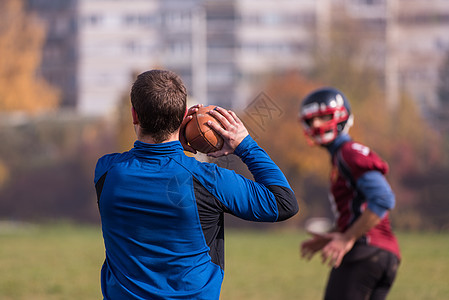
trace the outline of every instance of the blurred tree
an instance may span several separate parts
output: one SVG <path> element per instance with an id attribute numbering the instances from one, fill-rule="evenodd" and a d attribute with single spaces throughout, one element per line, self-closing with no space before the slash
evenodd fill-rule
<path id="1" fill-rule="evenodd" d="M 0 159 L 0 189 L 6 182 L 9 176 L 9 171 L 4 163 Z"/>
<path id="2" fill-rule="evenodd" d="M 446 150 L 444 151 L 449 158 L 449 51 L 448 51 L 443 62 L 442 66 L 440 67 L 439 74 L 438 96 L 439 98 L 440 106 L 435 113 L 436 119 L 438 120 L 436 125 L 442 134 L 444 138 L 444 146 Z"/>
<path id="3" fill-rule="evenodd" d="M 317 33 L 324 36 L 316 39 L 318 42 L 314 51 L 314 66 L 309 75 L 325 84 L 337 86 L 341 90 L 352 95 L 353 98 L 362 100 L 366 98 L 366 94 L 379 89 L 379 80 L 381 77 L 373 67 L 377 66 L 381 69 L 384 63 L 382 45 L 384 38 L 375 27 L 370 27 L 367 23 L 351 17 L 347 14 L 344 6 L 333 7 L 332 20 L 327 31 Z"/>
<path id="4" fill-rule="evenodd" d="M 323 189 L 312 189 L 318 185 L 326 185 L 329 168 L 329 157 L 322 148 L 311 149 L 298 118 L 301 99 L 314 89 L 322 85 L 307 78 L 298 72 L 293 71 L 285 74 L 276 74 L 266 80 L 262 86 L 255 88 L 263 91 L 242 111 L 237 113 L 245 124 L 251 135 L 267 152 L 285 174 L 297 197 L 300 202 L 301 213 L 285 223 L 298 225 L 299 220 L 310 215 L 327 215 L 327 192 Z M 318 190 L 318 194 L 310 195 Z M 311 199 L 319 199 L 319 201 L 311 201 Z"/>
<path id="5" fill-rule="evenodd" d="M 445 59 L 440 69 L 439 76 L 440 81 L 438 87 L 438 94 L 441 104 L 446 105 L 444 106 L 449 105 L 449 50 L 446 55 Z"/>
<path id="6" fill-rule="evenodd" d="M 20 221 L 61 220 L 94 221 L 98 220 L 98 211 L 93 183 L 93 173 L 97 159 L 101 156 L 114 150 L 116 146 L 115 135 L 110 125 L 102 119 L 76 116 L 59 113 L 42 116 L 31 116 L 18 126 L 0 126 L 0 141 L 8 141 L 0 146 L 0 219 L 12 219 Z"/>
<path id="7" fill-rule="evenodd" d="M 19 111 L 36 112 L 48 110 L 57 107 L 59 99 L 59 92 L 35 74 L 40 62 L 45 34 L 45 29 L 37 20 L 34 16 L 26 13 L 24 9 L 22 0 L 1 0 L 0 6 L 0 111 Z"/>
<path id="8" fill-rule="evenodd" d="M 124 93 L 121 98 L 117 110 L 116 124 L 117 128 L 116 132 L 117 136 L 118 152 L 127 151 L 133 147 L 133 144 L 136 139 L 136 136 L 134 130 L 131 111 L 131 103 L 129 93 Z"/>
<path id="9" fill-rule="evenodd" d="M 328 158 L 319 151 L 310 151 L 310 145 L 303 134 L 303 130 L 299 121 L 298 116 L 301 99 L 314 89 L 320 87 L 319 83 L 308 79 L 299 73 L 293 71 L 286 74 L 274 76 L 268 80 L 263 88 L 270 101 L 278 106 L 279 113 L 270 115 L 270 104 L 264 103 L 264 99 L 257 98 L 246 108 L 242 118 L 255 139 L 260 143 L 288 175 L 295 177 L 311 173 L 323 178 L 327 173 Z M 253 116 L 258 116 L 265 117 L 265 120 Z"/>
<path id="10" fill-rule="evenodd" d="M 116 131 L 117 137 L 117 144 L 118 148 L 117 151 L 127 151 L 133 147 L 134 142 L 136 139 L 136 135 L 134 129 L 132 118 L 131 110 L 132 106 L 129 92 L 124 92 L 121 96 L 116 112 L 116 118 L 115 122 L 117 127 Z M 130 88 L 133 83 L 139 74 L 137 71 L 133 71 L 130 77 Z"/>

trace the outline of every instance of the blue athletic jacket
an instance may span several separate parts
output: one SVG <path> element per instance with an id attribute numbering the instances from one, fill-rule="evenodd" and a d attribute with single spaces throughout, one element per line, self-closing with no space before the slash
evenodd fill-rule
<path id="1" fill-rule="evenodd" d="M 179 141 L 156 144 L 148 144 L 136 141 L 131 151 L 106 155 L 98 160 L 94 180 L 96 188 L 106 254 L 106 258 L 101 271 L 102 292 L 105 299 L 218 299 L 224 273 L 224 230 L 223 213 L 229 213 L 245 220 L 268 222 L 282 221 L 297 213 L 298 205 L 295 196 L 282 172 L 251 137 L 247 136 L 234 151 L 247 166 L 254 177 L 253 181 L 214 164 L 201 162 L 184 154 L 182 146 Z"/>

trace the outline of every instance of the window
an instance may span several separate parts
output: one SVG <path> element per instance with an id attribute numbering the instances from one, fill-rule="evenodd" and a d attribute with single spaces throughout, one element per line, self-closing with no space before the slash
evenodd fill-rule
<path id="1" fill-rule="evenodd" d="M 92 15 L 87 15 L 82 18 L 82 24 L 86 26 L 96 26 L 100 24 L 103 20 L 103 16 L 96 14 L 90 14 Z"/>
<path id="2" fill-rule="evenodd" d="M 138 25 L 142 26 L 149 25 L 155 23 L 155 19 L 152 15 L 144 14 L 130 14 L 123 17 L 123 22 L 125 25 L 132 26 Z"/>

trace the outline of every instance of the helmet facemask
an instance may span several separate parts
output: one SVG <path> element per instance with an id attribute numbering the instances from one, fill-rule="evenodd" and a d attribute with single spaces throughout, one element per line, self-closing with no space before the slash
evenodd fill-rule
<path id="1" fill-rule="evenodd" d="M 300 113 L 300 118 L 302 122 L 306 136 L 311 140 L 313 144 L 324 145 L 328 144 L 334 141 L 340 133 L 347 133 L 352 125 L 353 123 L 353 117 L 345 106 L 343 98 L 341 95 L 337 94 L 334 100 L 327 103 L 312 102 L 304 105 L 303 106 Z M 314 118 L 320 118 L 319 126 L 314 126 Z"/>

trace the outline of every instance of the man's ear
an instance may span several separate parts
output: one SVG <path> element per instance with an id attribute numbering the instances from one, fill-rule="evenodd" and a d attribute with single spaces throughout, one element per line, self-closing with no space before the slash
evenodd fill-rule
<path id="1" fill-rule="evenodd" d="M 137 113 L 134 108 L 133 106 L 132 109 L 132 114 L 133 124 L 135 125 L 139 124 L 139 121 Z"/>

